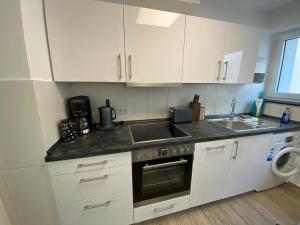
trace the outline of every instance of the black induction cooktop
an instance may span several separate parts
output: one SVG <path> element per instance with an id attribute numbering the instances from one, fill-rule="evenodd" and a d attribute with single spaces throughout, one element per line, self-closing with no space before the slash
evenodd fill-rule
<path id="1" fill-rule="evenodd" d="M 177 127 L 173 124 L 169 122 L 165 122 L 161 123 L 139 124 L 131 125 L 130 128 L 133 143 L 151 142 L 155 141 L 159 141 L 171 139 L 189 137 L 190 135 L 186 133 Z"/>

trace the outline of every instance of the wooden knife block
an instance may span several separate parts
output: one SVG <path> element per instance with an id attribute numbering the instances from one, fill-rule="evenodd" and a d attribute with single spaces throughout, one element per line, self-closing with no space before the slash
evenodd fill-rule
<path id="1" fill-rule="evenodd" d="M 192 108 L 193 112 L 192 121 L 198 121 L 200 118 L 200 112 L 201 104 L 199 103 L 190 102 L 190 108 Z"/>

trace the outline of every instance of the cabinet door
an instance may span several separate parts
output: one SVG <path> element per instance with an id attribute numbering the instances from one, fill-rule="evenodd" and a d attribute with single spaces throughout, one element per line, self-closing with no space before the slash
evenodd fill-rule
<path id="1" fill-rule="evenodd" d="M 187 16 L 186 19 L 185 42 L 184 55 L 183 74 L 182 83 L 216 83 L 221 78 L 222 62 L 226 30 L 226 23 L 221 21 L 189 16 Z"/>
<path id="2" fill-rule="evenodd" d="M 236 139 L 236 144 L 234 148 L 230 168 L 229 175 L 224 193 L 224 198 L 230 197 L 236 195 L 248 192 L 256 189 L 260 183 L 266 166 L 265 159 L 266 154 L 272 147 L 272 134 L 267 134 L 265 135 L 253 136 Z"/>
<path id="3" fill-rule="evenodd" d="M 261 30 L 257 28 L 238 24 L 228 23 L 227 26 L 226 38 L 225 45 L 223 61 L 224 61 L 223 79 L 225 83 L 252 83 L 255 71 L 256 61 L 257 61 L 258 49 L 261 37 Z"/>
<path id="4" fill-rule="evenodd" d="M 123 5 L 104 2 L 93 0 L 46 0 L 45 5 L 49 42 L 54 78 L 57 81 L 84 81 L 107 82 L 125 82 L 124 43 L 123 16 Z"/>
<path id="5" fill-rule="evenodd" d="M 124 12 L 125 36 L 125 41 L 127 61 L 127 79 L 128 83 L 181 83 L 182 71 L 183 55 L 184 37 L 185 17 L 184 15 L 161 11 L 135 7 L 124 5 Z M 173 19 L 174 23 L 164 23 Z"/>
<path id="6" fill-rule="evenodd" d="M 191 193 L 190 205 L 192 207 L 222 199 L 228 173 L 234 142 L 231 138 L 230 140 L 226 140 L 196 144 L 196 150 L 194 156 L 193 172 L 192 176 Z"/>
<path id="7" fill-rule="evenodd" d="M 128 225 L 133 223 L 133 210 L 132 191 L 128 192 L 122 192 L 111 195 L 103 195 L 92 198 L 87 199 L 80 201 L 74 201 L 58 205 L 58 210 L 60 217 L 61 225 Z"/>

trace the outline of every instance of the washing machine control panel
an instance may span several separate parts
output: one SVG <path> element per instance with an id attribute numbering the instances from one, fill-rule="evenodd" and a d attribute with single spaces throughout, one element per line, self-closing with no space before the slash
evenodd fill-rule
<path id="1" fill-rule="evenodd" d="M 290 144 L 296 142 L 299 137 L 297 137 L 299 136 L 293 133 L 284 133 L 286 134 L 276 135 L 274 136 L 275 140 L 275 145 L 281 145 Z"/>
<path id="2" fill-rule="evenodd" d="M 285 143 L 290 143 L 294 141 L 294 136 L 289 136 L 285 138 Z"/>

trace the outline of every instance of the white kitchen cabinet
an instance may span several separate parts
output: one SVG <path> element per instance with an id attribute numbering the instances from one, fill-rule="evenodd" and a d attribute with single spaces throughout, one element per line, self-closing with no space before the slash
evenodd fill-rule
<path id="1" fill-rule="evenodd" d="M 190 206 L 193 207 L 211 202 L 222 199 L 225 186 L 227 180 L 234 142 L 232 138 L 228 140 L 214 141 L 215 142 L 197 143 L 196 148 L 194 155 L 193 170 L 191 187 Z"/>
<path id="2" fill-rule="evenodd" d="M 222 70 L 223 62 L 222 64 L 224 46 L 226 31 L 226 22 L 191 16 L 186 16 L 185 42 L 184 55 L 183 72 L 182 83 L 217 83 L 221 78 L 222 74 Z"/>
<path id="3" fill-rule="evenodd" d="M 124 46 L 123 11 L 123 5 L 93 0 L 86 1 L 84 0 L 46 0 L 45 5 L 47 28 L 54 77 L 55 81 L 66 81 L 109 82 L 126 82 L 125 71 Z"/>
<path id="4" fill-rule="evenodd" d="M 175 198 L 168 200 L 140 207 L 134 209 L 134 222 L 137 223 L 147 220 L 170 214 L 173 213 L 184 210 L 189 208 L 189 196 L 183 196 L 181 197 Z"/>
<path id="5" fill-rule="evenodd" d="M 224 193 L 224 198 L 225 198 L 255 190 L 261 182 L 261 177 L 265 170 L 265 166 L 266 154 L 272 147 L 273 134 L 266 134 L 266 135 L 262 135 L 245 137 L 236 139 L 236 144 L 233 151 L 228 178 Z"/>
<path id="6" fill-rule="evenodd" d="M 21 225 L 60 225 L 54 198 L 49 177 L 49 175 L 45 166 L 38 166 L 36 167 L 32 167 L 13 169 L 3 170 L 5 181 L 12 203 L 18 219 Z"/>
<path id="7" fill-rule="evenodd" d="M 58 209 L 62 225 L 127 225 L 132 224 L 133 220 L 132 191 L 128 192 L 124 192 L 111 195 L 106 195 L 94 198 L 78 201 L 61 204 L 58 205 Z"/>
<path id="8" fill-rule="evenodd" d="M 132 169 L 131 165 L 125 165 L 111 168 L 95 170 L 79 173 L 65 174 L 67 175 L 52 176 L 51 180 L 53 188 L 57 202 L 66 202 L 79 200 L 86 199 L 96 196 L 101 195 L 107 195 L 111 194 L 125 191 L 132 190 L 132 183 L 130 178 Z"/>
<path id="9" fill-rule="evenodd" d="M 259 28 L 251 27 L 249 26 L 231 23 L 227 23 L 226 39 L 224 48 L 223 67 L 222 76 L 221 80 L 225 83 L 252 83 L 255 71 L 258 53 L 258 48 L 260 43 L 262 32 Z"/>
<path id="10" fill-rule="evenodd" d="M 53 189 L 60 218 L 61 225 L 97 225 L 101 224 L 110 225 L 127 225 L 133 223 L 132 169 L 131 152 L 120 153 L 91 157 L 60 161 L 47 163 L 51 179 Z"/>
<path id="11" fill-rule="evenodd" d="M 44 164 L 44 150 L 43 135 L 40 123 L 40 119 L 37 104 L 35 100 L 35 96 L 34 87 L 32 81 L 0 81 L 0 94 L 1 110 L 0 125 L 1 123 L 0 134 L 1 138 L 0 145 L 0 167 L 3 169 L 7 169 L 34 166 L 39 166 Z"/>
<path id="12" fill-rule="evenodd" d="M 58 161 L 53 162 L 49 162 L 48 165 L 49 172 L 51 176 L 67 174 L 77 173 L 95 170 L 110 168 L 123 165 L 131 165 L 131 156 L 130 152 L 123 152 L 125 153 L 111 154 L 98 156 L 75 159 Z"/>
<path id="13" fill-rule="evenodd" d="M 125 44 L 125 48 L 127 65 L 126 69 L 127 75 L 127 81 L 129 84 L 136 83 L 152 84 L 159 83 L 181 83 L 184 41 L 185 16 L 168 12 L 147 9 L 125 5 L 124 8 Z M 177 17 L 173 23 L 167 24 L 162 23 L 171 18 L 169 16 L 173 17 L 173 16 Z M 161 18 L 158 22 L 155 18 Z"/>
<path id="14" fill-rule="evenodd" d="M 261 30 L 257 28 L 248 26 L 196 17 L 187 16 L 186 23 L 183 74 L 182 83 L 252 83 L 254 75 L 258 52 L 258 49 L 261 37 Z"/>

